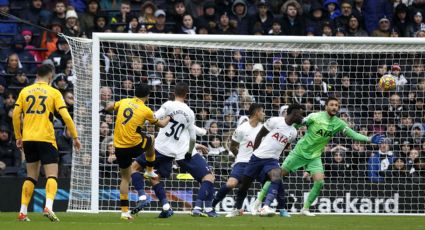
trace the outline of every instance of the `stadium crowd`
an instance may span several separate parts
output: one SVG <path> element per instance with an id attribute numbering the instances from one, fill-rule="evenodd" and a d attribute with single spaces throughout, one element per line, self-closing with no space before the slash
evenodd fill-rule
<path id="1" fill-rule="evenodd" d="M 366 135 L 373 133 L 384 133 L 388 139 L 378 149 L 337 136 L 327 148 L 324 159 L 328 178 L 367 178 L 370 182 L 399 181 L 423 182 L 425 178 L 425 121 L 424 110 L 425 88 L 425 61 L 421 53 L 409 55 L 374 54 L 367 58 L 361 54 L 351 54 L 350 56 L 290 51 L 277 54 L 263 51 L 227 50 L 145 46 L 130 54 L 121 52 L 123 44 L 106 44 L 101 56 L 102 86 L 100 90 L 101 105 L 132 95 L 136 83 L 145 83 L 152 86 L 150 105 L 155 110 L 168 99 L 176 81 L 185 81 L 192 87 L 189 103 L 196 113 L 196 125 L 207 130 L 207 134 L 198 141 L 209 148 L 208 158 L 217 175 L 227 176 L 234 155 L 227 149 L 232 132 L 246 116 L 250 104 L 256 102 L 264 104 L 268 117 L 283 115 L 286 104 L 295 103 L 305 105 L 307 112 L 323 110 L 325 99 L 331 95 L 340 98 L 342 106 L 340 116 L 352 127 Z M 11 113 L 17 96 L 22 88 L 32 83 L 36 66 L 42 63 L 52 64 L 56 73 L 52 85 L 62 92 L 69 111 L 73 114 L 75 74 L 69 44 L 58 33 L 73 37 L 91 38 L 93 32 L 206 34 L 233 34 L 301 36 L 410 37 L 425 37 L 425 26 L 423 15 L 425 11 L 425 0 L 298 0 L 218 0 L 214 1 L 184 0 L 160 0 L 154 1 L 132 0 L 0 0 L 0 12 L 8 13 L 51 30 L 47 31 L 0 14 L 0 118 L 0 175 L 25 176 L 23 156 L 15 145 L 11 123 Z M 113 115 L 102 115 L 100 127 L 100 151 L 102 169 L 108 174 L 116 168 L 112 136 Z M 55 124 L 60 156 L 60 176 L 69 177 L 72 154 L 72 140 L 62 121 L 56 118 Z M 382 93 L 376 87 L 378 79 L 389 72 L 397 78 L 397 90 Z M 148 127 L 148 132 L 155 132 L 154 127 Z M 300 136 L 306 130 L 300 129 Z"/>

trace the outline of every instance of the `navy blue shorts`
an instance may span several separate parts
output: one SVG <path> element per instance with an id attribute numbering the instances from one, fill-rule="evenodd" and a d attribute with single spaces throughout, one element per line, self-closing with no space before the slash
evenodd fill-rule
<path id="1" fill-rule="evenodd" d="M 177 161 L 178 164 L 183 172 L 187 172 L 191 174 L 194 179 L 200 183 L 202 182 L 202 178 L 207 175 L 211 173 L 210 169 L 207 164 L 206 160 L 200 155 L 195 153 L 189 161 L 185 159 L 184 159 Z"/>
<path id="2" fill-rule="evenodd" d="M 240 163 L 236 163 L 233 167 L 229 177 L 231 177 L 236 178 L 240 183 L 242 179 L 242 177 L 244 174 L 245 169 L 248 164 L 249 163 L 243 162 L 238 162 Z"/>
<path id="3" fill-rule="evenodd" d="M 244 175 L 251 178 L 257 178 L 259 179 L 266 174 L 271 170 L 276 168 L 280 168 L 278 159 L 268 158 L 264 158 L 266 159 L 259 158 L 254 155 L 252 155 L 248 164 L 245 168 Z"/>
<path id="4" fill-rule="evenodd" d="M 156 159 L 155 160 L 154 164 L 154 168 L 159 175 L 163 178 L 167 178 L 170 177 L 172 170 L 172 163 L 174 159 L 173 157 L 169 157 L 162 154 L 155 150 Z M 147 163 L 145 156 L 145 153 L 142 154 L 135 159 L 137 163 L 141 165 L 142 167 L 146 167 Z"/>

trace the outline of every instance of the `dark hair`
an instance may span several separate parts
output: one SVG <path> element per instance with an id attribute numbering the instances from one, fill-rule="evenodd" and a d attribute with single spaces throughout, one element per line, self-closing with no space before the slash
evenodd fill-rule
<path id="1" fill-rule="evenodd" d="M 288 106 L 287 110 L 287 114 L 291 114 L 293 110 L 303 110 L 304 108 L 302 105 L 298 104 L 292 104 Z"/>
<path id="2" fill-rule="evenodd" d="M 135 96 L 139 98 L 141 98 L 149 96 L 150 92 L 150 87 L 146 84 L 140 84 L 135 87 Z"/>
<path id="3" fill-rule="evenodd" d="M 53 73 L 53 70 L 51 66 L 47 64 L 43 64 L 45 65 L 42 65 L 37 68 L 37 72 L 36 73 L 38 77 L 46 77 L 48 74 Z"/>
<path id="4" fill-rule="evenodd" d="M 253 116 L 258 110 L 264 108 L 263 105 L 255 103 L 252 103 L 249 108 L 248 113 L 249 117 Z"/>
<path id="5" fill-rule="evenodd" d="M 331 96 L 327 98 L 325 104 L 325 105 L 329 105 L 327 104 L 331 101 L 335 101 L 339 102 L 339 100 L 335 97 Z"/>
<path id="6" fill-rule="evenodd" d="M 187 84 L 183 82 L 180 82 L 176 84 L 175 89 L 175 96 L 180 97 L 182 97 L 185 98 L 189 91 L 189 88 Z"/>

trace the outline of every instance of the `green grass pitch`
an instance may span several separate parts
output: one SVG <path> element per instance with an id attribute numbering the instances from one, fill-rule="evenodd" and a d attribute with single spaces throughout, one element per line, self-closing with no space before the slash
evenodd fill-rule
<path id="1" fill-rule="evenodd" d="M 138 216 L 132 221 L 119 220 L 119 213 L 84 214 L 76 213 L 56 213 L 61 221 L 57 223 L 52 223 L 40 213 L 30 213 L 31 222 L 18 222 L 16 219 L 18 213 L 0 213 L 0 230 L 7 230 L 88 230 L 110 230 L 114 229 L 121 230 L 155 230 L 159 229 L 174 230 L 223 230 L 227 229 L 236 230 L 244 230 L 253 229 L 257 230 L 278 229 L 287 230 L 291 229 L 302 230 L 307 230 L 311 229 L 318 230 L 355 230 L 353 229 L 366 230 L 370 229 L 377 230 L 421 230 L 425 229 L 425 216 L 338 216 L 324 215 L 313 217 L 306 217 L 295 215 L 290 218 L 282 218 L 278 216 L 272 217 L 262 217 L 246 215 L 241 217 L 231 218 L 225 218 L 223 214 L 217 218 L 212 218 L 192 217 L 187 214 L 176 214 L 172 217 L 168 219 L 160 219 L 156 218 L 157 214 L 142 214 Z"/>

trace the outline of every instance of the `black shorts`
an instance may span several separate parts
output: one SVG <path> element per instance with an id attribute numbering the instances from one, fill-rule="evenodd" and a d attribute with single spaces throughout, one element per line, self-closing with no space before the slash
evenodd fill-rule
<path id="1" fill-rule="evenodd" d="M 40 161 L 42 165 L 56 163 L 56 165 L 59 161 L 59 153 L 57 149 L 52 145 L 53 144 L 48 142 L 32 141 L 23 141 L 23 145 L 25 157 L 27 163 L 32 163 Z"/>
<path id="2" fill-rule="evenodd" d="M 133 147 L 127 148 L 121 148 L 115 147 L 115 153 L 119 167 L 122 169 L 124 169 L 128 168 L 131 164 L 134 158 L 135 158 L 143 154 L 153 143 L 150 135 L 144 137 L 141 143 Z"/>

